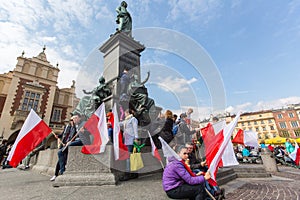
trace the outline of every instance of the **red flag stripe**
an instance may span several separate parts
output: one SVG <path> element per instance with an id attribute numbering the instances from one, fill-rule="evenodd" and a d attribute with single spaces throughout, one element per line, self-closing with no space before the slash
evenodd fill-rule
<path id="1" fill-rule="evenodd" d="M 232 141 L 232 143 L 243 144 L 244 146 L 244 131 L 241 129 L 240 128 L 236 135 Z"/>
<path id="2" fill-rule="evenodd" d="M 96 110 L 85 124 L 84 126 L 93 136 L 93 142 L 92 144 L 83 146 L 81 152 L 87 154 L 96 154 L 101 153 L 105 151 L 105 147 L 109 140 L 108 137 L 108 133 L 106 119 L 105 109 L 105 105 L 106 104 L 102 103 L 97 110 Z"/>

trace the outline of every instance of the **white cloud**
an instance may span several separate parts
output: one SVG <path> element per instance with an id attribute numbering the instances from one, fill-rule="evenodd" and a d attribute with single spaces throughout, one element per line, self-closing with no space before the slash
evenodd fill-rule
<path id="1" fill-rule="evenodd" d="M 288 106 L 290 104 L 295 104 L 300 103 L 300 97 L 294 96 L 295 97 L 290 97 L 272 100 L 273 101 L 260 101 L 255 104 L 248 102 L 243 104 L 232 106 L 228 106 L 226 109 L 226 111 L 232 113 L 236 113 L 241 110 L 241 111 L 248 112 L 260 111 L 263 110 L 276 109 Z"/>
<path id="2" fill-rule="evenodd" d="M 158 84 L 160 88 L 166 91 L 170 91 L 178 93 L 183 93 L 189 91 L 191 86 L 189 85 L 197 81 L 196 77 L 195 79 L 194 77 L 189 80 L 187 80 L 183 78 L 173 77 L 169 76 L 167 77 L 163 77 L 165 78 L 158 77 L 158 80 L 157 84 Z"/>
<path id="3" fill-rule="evenodd" d="M 218 14 L 218 9 L 222 6 L 222 2 L 217 0 L 201 0 L 203 1 L 195 0 L 191 0 L 187 2 L 186 0 L 171 0 L 173 1 L 169 1 L 170 9 L 171 10 L 168 17 L 170 20 L 175 21 L 179 19 L 185 18 L 186 19 L 182 21 L 200 21 L 205 24 L 206 23 L 217 16 Z"/>

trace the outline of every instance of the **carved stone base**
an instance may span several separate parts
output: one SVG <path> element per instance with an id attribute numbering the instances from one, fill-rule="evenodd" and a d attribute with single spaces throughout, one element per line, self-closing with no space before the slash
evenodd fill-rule
<path id="1" fill-rule="evenodd" d="M 82 147 L 69 147 L 68 162 L 66 166 L 66 170 L 64 174 L 60 176 L 58 176 L 53 184 L 54 187 L 65 186 L 80 186 L 111 185 L 115 185 L 117 181 L 115 176 L 111 168 L 113 160 L 113 149 L 111 145 L 107 145 L 105 152 L 100 154 L 94 155 L 86 155 L 80 152 Z"/>
<path id="2" fill-rule="evenodd" d="M 38 157 L 36 164 L 33 167 L 32 169 L 39 172 L 39 173 L 46 174 L 52 176 L 54 175 L 55 168 L 58 158 L 57 154 L 58 150 L 59 149 L 47 149 L 43 151 L 40 151 Z"/>

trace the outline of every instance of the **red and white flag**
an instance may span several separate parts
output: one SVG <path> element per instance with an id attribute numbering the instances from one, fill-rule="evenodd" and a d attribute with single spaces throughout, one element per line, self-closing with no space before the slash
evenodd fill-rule
<path id="1" fill-rule="evenodd" d="M 181 160 L 180 156 L 163 140 L 165 139 L 163 139 L 159 136 L 158 138 L 160 141 L 162 145 L 162 149 L 163 151 L 164 157 L 169 158 L 173 157 L 178 160 Z"/>
<path id="2" fill-rule="evenodd" d="M 93 143 L 90 145 L 84 145 L 82 148 L 81 152 L 85 154 L 97 154 L 101 153 L 105 151 L 106 144 L 107 144 L 109 140 L 108 136 L 108 132 L 106 120 L 105 105 L 103 102 L 98 108 L 92 115 L 84 125 L 84 128 L 88 130 L 94 138 L 93 139 Z"/>
<path id="3" fill-rule="evenodd" d="M 245 146 L 249 146 L 258 148 L 259 146 L 258 141 L 257 132 L 252 131 L 248 130 L 244 130 L 240 129 L 239 130 L 236 135 L 232 141 L 232 143 L 234 143 L 241 144 Z"/>
<path id="4" fill-rule="evenodd" d="M 289 154 L 289 156 L 294 162 L 295 160 L 295 163 L 298 167 L 300 159 L 300 149 L 296 141 L 295 143 L 295 148 L 293 152 Z"/>
<path id="5" fill-rule="evenodd" d="M 49 135 L 52 131 L 44 121 L 37 115 L 33 109 L 32 108 L 22 127 L 8 156 L 8 160 L 10 165 L 13 167 L 17 167 L 21 160 L 25 158 L 35 147 L 41 143 L 43 139 Z"/>
<path id="6" fill-rule="evenodd" d="M 235 159 L 236 161 L 236 157 L 225 157 L 223 156 L 226 149 L 230 141 L 231 137 L 232 134 L 240 116 L 240 112 L 232 122 L 224 127 L 220 133 L 213 136 L 213 126 L 208 127 L 209 135 L 205 136 L 204 142 L 205 146 L 208 146 L 209 149 L 210 147 L 210 152 L 207 148 L 205 149 L 209 151 L 208 152 L 206 151 L 207 156 L 206 159 L 209 169 L 208 171 L 210 171 L 212 179 L 215 181 L 216 179 L 216 175 L 218 168 L 223 161 L 223 165 L 224 167 L 224 162 L 231 159 Z M 207 139 L 207 136 L 210 137 L 211 135 L 210 141 L 209 139 L 207 144 L 207 142 L 205 142 Z"/>
<path id="7" fill-rule="evenodd" d="M 114 152 L 115 160 L 125 160 L 129 158 L 130 157 L 127 146 L 123 143 L 123 140 L 122 135 L 120 130 L 119 119 L 116 104 L 114 104 L 112 112 L 113 114 L 113 124 L 112 122 L 113 130 L 113 140 Z"/>
<path id="8" fill-rule="evenodd" d="M 226 122 L 224 121 L 219 121 L 219 122 L 212 124 L 208 124 L 205 128 L 201 129 L 201 131 L 205 146 L 205 150 L 206 158 L 208 165 L 210 165 L 210 163 L 213 159 L 221 144 L 224 140 L 224 127 L 226 126 Z M 219 167 L 228 166 L 238 165 L 239 164 L 236 158 L 233 148 L 232 142 L 229 140 L 227 145 L 225 148 Z"/>
<path id="9" fill-rule="evenodd" d="M 160 161 L 161 161 L 161 158 L 157 148 L 154 143 L 150 133 L 148 130 L 148 134 L 150 139 L 152 150 L 152 155 Z"/>

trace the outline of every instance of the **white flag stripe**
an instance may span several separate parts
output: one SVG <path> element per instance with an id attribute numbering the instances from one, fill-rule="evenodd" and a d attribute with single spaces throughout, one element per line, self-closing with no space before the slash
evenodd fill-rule
<path id="1" fill-rule="evenodd" d="M 246 146 L 250 146 L 258 148 L 259 147 L 257 133 L 253 131 L 247 130 L 245 130 L 244 133 L 244 143 Z"/>
<path id="2" fill-rule="evenodd" d="M 233 145 L 231 141 L 232 140 L 229 140 L 227 145 L 222 156 L 222 160 L 223 166 L 230 166 L 237 165 L 239 164 L 237 160 L 233 149 Z M 226 124 L 225 120 L 221 120 L 223 121 L 219 121 L 213 124 L 213 127 L 215 134 L 219 134 L 224 128 L 226 125 Z M 222 133 L 225 139 L 224 132 L 224 130 Z"/>
<path id="3" fill-rule="evenodd" d="M 180 156 L 163 140 L 160 136 L 158 138 L 160 141 L 162 145 L 162 149 L 163 151 L 164 157 L 169 158 L 173 157 L 178 160 L 181 160 Z"/>
<path id="4" fill-rule="evenodd" d="M 296 141 L 295 142 L 295 147 L 294 151 L 289 154 L 289 156 L 294 162 L 296 160 L 297 152 L 297 150 L 299 147 Z"/>
<path id="5" fill-rule="evenodd" d="M 14 143 L 14 145 L 13 145 L 9 155 L 7 159 L 10 161 L 12 157 L 17 146 L 16 144 L 18 144 L 21 139 L 36 126 L 40 123 L 42 119 L 39 117 L 33 109 L 32 108 L 24 123 L 19 133 L 17 138 Z"/>
<path id="6" fill-rule="evenodd" d="M 218 164 L 221 159 L 222 155 L 223 154 L 225 149 L 227 145 L 229 140 L 230 140 L 232 132 L 233 132 L 238 120 L 240 116 L 240 112 L 239 112 L 233 121 L 229 124 L 225 126 L 223 131 L 224 135 L 224 140 L 221 145 L 219 150 L 218 151 L 216 155 L 212 161 L 212 162 L 208 171 L 210 171 L 212 179 L 215 180 L 216 180 L 216 178 L 214 172 L 216 171 Z"/>
<path id="7" fill-rule="evenodd" d="M 222 156 L 222 160 L 223 164 L 224 167 L 229 166 L 239 165 L 239 164 L 236 157 L 233 149 L 233 145 L 231 141 L 232 140 L 229 140 L 224 152 Z"/>
<path id="8" fill-rule="evenodd" d="M 106 120 L 105 105 L 103 102 L 98 109 L 97 108 L 96 114 L 99 118 L 98 126 L 97 126 L 100 133 L 101 143 L 100 149 L 100 153 L 104 152 L 105 150 L 106 144 L 107 144 L 109 140 L 108 135 L 107 123 Z"/>
<path id="9" fill-rule="evenodd" d="M 118 114 L 116 106 L 116 103 L 114 103 L 113 110 L 112 109 L 114 119 L 113 130 L 113 142 L 114 152 L 115 160 L 118 160 L 119 158 L 119 135 L 118 135 L 120 131 L 119 121 Z"/>

